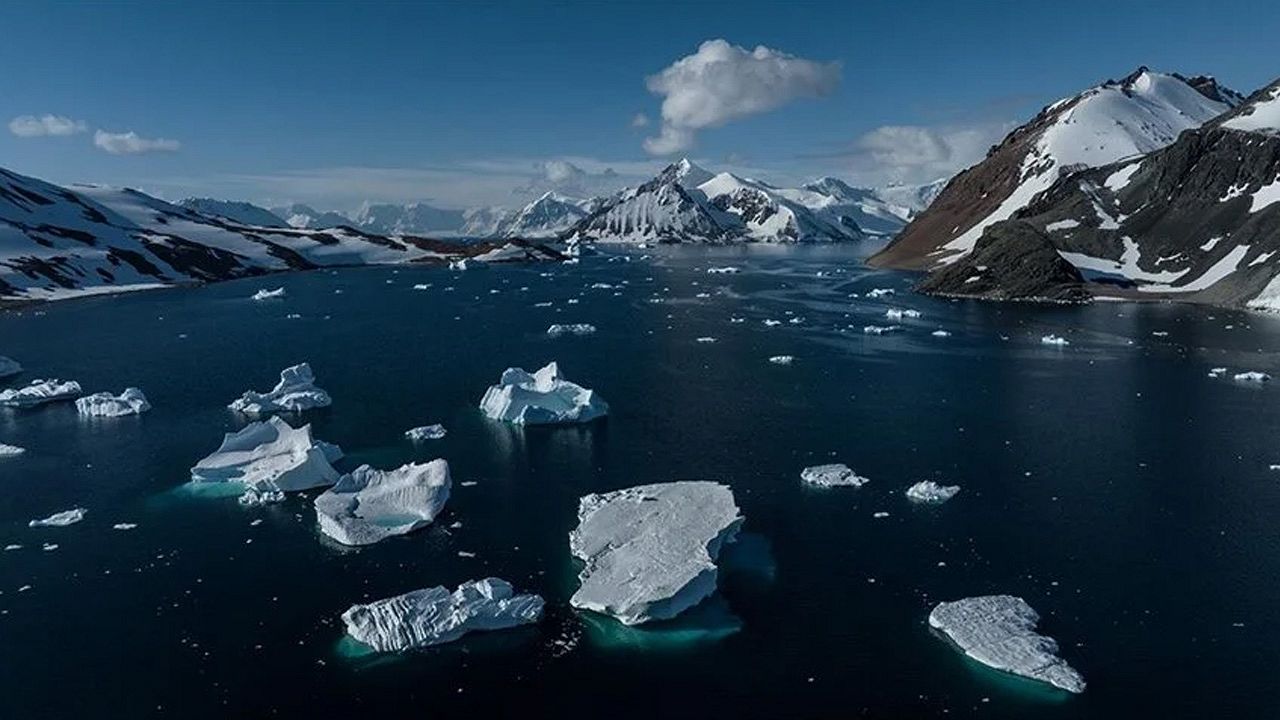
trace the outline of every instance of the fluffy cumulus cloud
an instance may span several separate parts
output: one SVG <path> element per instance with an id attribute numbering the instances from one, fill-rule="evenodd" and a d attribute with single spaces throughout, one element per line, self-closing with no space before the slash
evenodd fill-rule
<path id="1" fill-rule="evenodd" d="M 84 122 L 61 116 L 49 114 L 40 116 L 26 115 L 13 118 L 8 125 L 10 132 L 16 136 L 26 138 L 52 136 L 65 136 L 84 132 L 87 128 Z"/>
<path id="2" fill-rule="evenodd" d="M 864 134 L 855 141 L 849 154 L 853 159 L 853 171 L 859 176 L 873 182 L 895 181 L 906 182 L 925 182 L 949 176 L 981 160 L 990 146 L 1010 129 L 1010 124 L 993 122 L 977 125 L 950 127 L 901 126 L 882 126 Z"/>
<path id="3" fill-rule="evenodd" d="M 553 159 L 534 162 L 535 175 L 526 183 L 517 187 L 513 192 L 518 195 L 538 195 L 547 191 L 553 191 L 576 197 L 587 197 L 616 190 L 620 184 L 620 176 L 611 166 L 589 172 L 570 160 Z"/>
<path id="4" fill-rule="evenodd" d="M 97 130 L 94 135 L 94 145 L 100 149 L 111 154 L 119 155 L 136 154 L 154 152 L 173 152 L 179 150 L 181 146 L 178 141 L 160 138 L 150 139 L 139 136 L 136 132 L 114 133 L 101 130 Z"/>
<path id="5" fill-rule="evenodd" d="M 659 73 L 647 79 L 647 87 L 651 92 L 664 98 L 661 110 L 662 123 L 658 135 L 645 139 L 644 146 L 650 154 L 663 155 L 679 152 L 691 147 L 698 131 L 721 126 L 739 119 L 771 111 L 797 99 L 823 96 L 833 91 L 840 81 L 841 69 L 839 63 L 815 62 L 762 46 L 750 51 L 718 38 L 704 42 L 695 53 L 680 59 Z"/>

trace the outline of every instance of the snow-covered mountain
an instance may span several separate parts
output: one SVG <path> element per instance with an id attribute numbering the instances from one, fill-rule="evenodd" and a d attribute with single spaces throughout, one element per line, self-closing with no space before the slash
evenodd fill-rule
<path id="1" fill-rule="evenodd" d="M 280 218 L 284 219 L 288 226 L 301 229 L 324 229 L 345 226 L 350 226 L 354 224 L 352 219 L 340 213 L 328 211 L 322 212 L 304 204 L 295 203 L 291 205 L 271 208 L 270 212 Z"/>
<path id="2" fill-rule="evenodd" d="M 1199 126 L 1240 103 L 1240 95 L 1203 76 L 1192 78 L 1153 72 L 1144 67 L 1119 81 L 1110 81 L 1049 105 L 1028 123 L 1014 130 L 979 163 L 954 177 L 931 205 L 908 225 L 894 242 L 870 260 L 873 265 L 922 269 L 953 261 L 970 251 L 987 226 L 1011 217 L 1065 174 L 1148 153 L 1171 144 L 1183 131 Z"/>
<path id="3" fill-rule="evenodd" d="M 897 233 L 911 220 L 931 203 L 945 185 L 946 179 L 922 185 L 893 185 L 877 188 L 866 188 L 854 187 L 836 178 L 824 177 L 804 185 L 802 188 L 830 198 L 830 203 L 825 206 L 825 212 L 846 218 L 867 234 L 889 236 Z"/>
<path id="4" fill-rule="evenodd" d="M 667 167 L 653 179 L 637 187 L 627 189 L 607 200 L 594 212 L 569 231 L 570 236 L 578 239 L 606 242 L 725 242 L 740 236 L 739 223 L 712 205 L 693 183 L 709 181 L 711 174 L 686 159 Z"/>
<path id="5" fill-rule="evenodd" d="M 280 217 L 268 210 L 248 202 L 220 200 L 212 198 L 189 197 L 177 204 L 183 207 L 205 215 L 220 218 L 232 223 L 251 226 L 279 228 L 288 227 L 287 223 Z"/>
<path id="6" fill-rule="evenodd" d="M 321 230 L 250 226 L 168 203 L 135 190 L 94 186 L 62 187 L 0 168 L 0 300 L 53 299 L 174 284 L 220 280 L 286 270 L 328 266 L 414 262 L 443 262 L 468 256 L 498 261 L 560 257 L 554 251 L 524 242 L 460 244 L 412 237 L 393 238 L 344 227 Z"/>
<path id="7" fill-rule="evenodd" d="M 416 235 L 423 236 L 456 234 L 465 222 L 463 211 L 442 209 L 421 203 L 414 203 L 405 205 L 365 202 L 351 218 L 351 222 L 361 230 L 386 235 Z"/>

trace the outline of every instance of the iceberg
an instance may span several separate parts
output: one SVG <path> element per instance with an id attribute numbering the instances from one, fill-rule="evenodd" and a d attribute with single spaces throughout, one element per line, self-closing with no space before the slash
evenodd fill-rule
<path id="1" fill-rule="evenodd" d="M 544 601 L 540 596 L 530 594 L 516 595 L 509 582 L 496 578 L 487 578 L 482 580 L 464 582 L 453 592 L 442 586 L 417 590 L 365 604 L 354 605 L 341 615 L 350 637 L 378 652 L 398 652 L 450 642 L 470 632 L 499 630 L 537 622 L 542 616 Z"/>
<path id="2" fill-rule="evenodd" d="M 948 501 L 962 489 L 958 486 L 944 486 L 932 481 L 926 480 L 914 484 L 905 491 L 906 497 L 913 502 L 938 504 Z"/>
<path id="3" fill-rule="evenodd" d="M 794 360 L 794 356 L 788 355 L 779 355 L 775 356 L 772 356 L 768 359 L 770 363 L 780 365 L 788 365 L 792 364 Z"/>
<path id="4" fill-rule="evenodd" d="M 1041 337 L 1041 344 L 1063 347 L 1070 345 L 1070 342 L 1064 338 L 1056 335 L 1057 334 L 1050 334 Z"/>
<path id="5" fill-rule="evenodd" d="M 432 424 L 434 425 L 423 426 L 411 429 L 405 433 L 405 437 L 416 442 L 441 439 L 445 437 L 447 432 L 443 425 L 439 424 Z"/>
<path id="6" fill-rule="evenodd" d="M 238 483 L 258 493 L 275 492 L 291 492 L 332 485 L 340 477 L 331 464 L 342 456 L 337 446 L 312 440 L 310 425 L 295 429 L 276 416 L 264 421 L 251 423 L 239 431 L 225 435 L 220 447 L 191 469 L 192 480 L 197 483 L 220 482 Z"/>
<path id="7" fill-rule="evenodd" d="M 9 377 L 21 373 L 23 370 L 22 366 L 16 361 L 5 356 L 0 356 L 0 378 Z"/>
<path id="8" fill-rule="evenodd" d="M 151 406 L 140 389 L 133 387 L 128 387 L 120 396 L 114 396 L 107 392 L 96 393 L 76 400 L 75 405 L 80 415 L 95 417 L 119 417 L 138 414 L 151 410 Z"/>
<path id="9" fill-rule="evenodd" d="M 733 540 L 743 521 L 729 486 L 710 481 L 680 481 L 639 486 L 607 493 L 587 495 L 579 500 L 578 525 L 569 535 L 570 552 L 585 563 L 579 574 L 580 586 L 569 602 L 574 607 L 611 615 L 628 626 L 675 617 L 715 592 L 718 572 L 716 561 L 722 547 Z"/>
<path id="10" fill-rule="evenodd" d="M 36 379 L 26 386 L 18 388 L 11 388 L 0 392 L 0 406 L 4 406 L 16 408 L 29 408 L 51 402 L 71 400 L 79 396 L 82 391 L 80 384 L 74 381 L 64 381 L 53 379 Z"/>
<path id="11" fill-rule="evenodd" d="M 866 293 L 867 298 L 880 298 L 895 294 L 895 290 L 890 288 L 874 288 Z"/>
<path id="12" fill-rule="evenodd" d="M 726 266 L 722 267 L 709 267 L 706 272 L 709 274 L 737 274 L 740 272 L 740 268 L 733 266 Z"/>
<path id="13" fill-rule="evenodd" d="M 234 401 L 228 406 L 231 410 L 246 414 L 259 415 L 277 412 L 296 412 L 330 406 L 333 402 L 327 392 L 315 386 L 312 370 L 306 362 L 289 367 L 280 372 L 280 380 L 272 390 L 264 394 L 250 390 L 245 392 L 242 397 Z"/>
<path id="14" fill-rule="evenodd" d="M 363 465 L 353 472 L 343 476 L 333 486 L 317 497 L 314 503 L 320 528 L 324 534 L 345 545 L 356 546 L 372 544 L 392 536 L 407 534 L 427 525 L 439 514 L 449 497 L 452 483 L 447 462 L 439 459 L 423 464 L 407 464 L 395 470 L 384 471 Z"/>
<path id="15" fill-rule="evenodd" d="M 888 309 L 885 314 L 886 318 L 891 320 L 912 319 L 917 319 L 921 317 L 921 312 L 913 309 Z"/>
<path id="16" fill-rule="evenodd" d="M 480 403 L 480 408 L 489 418 L 523 425 L 544 424 L 583 423 L 593 421 L 608 414 L 608 404 L 594 392 L 560 377 L 557 362 L 551 362 L 532 375 L 520 368 L 509 368 L 502 374 L 499 384 L 489 387 Z"/>
<path id="17" fill-rule="evenodd" d="M 0 458 L 7 458 L 16 457 L 26 452 L 25 448 L 17 446 L 0 443 Z"/>
<path id="18" fill-rule="evenodd" d="M 843 486 L 860 487 L 869 482 L 869 478 L 861 477 L 846 465 L 842 463 L 836 463 L 809 467 L 804 468 L 801 473 L 801 479 L 808 484 L 825 488 Z"/>
<path id="19" fill-rule="evenodd" d="M 898 330 L 899 326 L 895 325 L 887 326 L 868 325 L 863 328 L 864 334 L 873 335 L 882 335 L 894 332 Z"/>
<path id="20" fill-rule="evenodd" d="M 952 334 L 948 331 L 939 329 L 932 332 L 931 335 L 935 337 L 948 337 Z"/>
<path id="21" fill-rule="evenodd" d="M 40 519 L 36 519 L 29 521 L 28 526 L 32 528 L 43 527 L 65 527 L 82 521 L 87 513 L 86 508 L 76 508 L 56 513 L 46 518 Z"/>
<path id="22" fill-rule="evenodd" d="M 1040 616 L 1021 598 L 1007 595 L 992 595 L 939 603 L 929 615 L 929 624 L 943 633 L 969 657 L 992 668 L 1049 684 L 1072 693 L 1082 693 L 1086 682 L 1080 674 L 1057 655 L 1059 648 L 1054 639 L 1035 633 Z"/>
<path id="23" fill-rule="evenodd" d="M 574 324 L 553 324 L 547 329 L 546 334 L 552 337 L 559 337 L 565 335 L 588 335 L 596 332 L 596 326 L 584 323 L 576 323 Z"/>
<path id="24" fill-rule="evenodd" d="M 450 270 L 454 270 L 461 271 L 469 269 L 469 263 L 467 259 L 463 258 L 450 261 L 448 266 Z"/>
<path id="25" fill-rule="evenodd" d="M 281 287 L 273 290 L 261 289 L 252 296 L 252 300 L 259 301 L 271 299 L 277 299 L 285 297 L 286 293 L 285 288 Z"/>
<path id="26" fill-rule="evenodd" d="M 1271 376 L 1266 373 L 1255 371 L 1248 371 L 1235 374 L 1232 378 L 1238 382 L 1247 382 L 1264 383 L 1271 381 Z M 0 404 L 3 404 L 3 394 L 0 394 Z"/>

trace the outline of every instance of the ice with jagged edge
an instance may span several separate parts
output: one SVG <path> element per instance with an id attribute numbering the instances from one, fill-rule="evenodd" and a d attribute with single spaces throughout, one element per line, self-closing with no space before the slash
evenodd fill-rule
<path id="1" fill-rule="evenodd" d="M 446 436 L 447 432 L 444 426 L 440 424 L 429 425 L 413 428 L 405 432 L 405 437 L 412 441 L 417 442 L 442 439 Z"/>
<path id="2" fill-rule="evenodd" d="M 716 561 L 722 547 L 733 541 L 743 521 L 729 486 L 709 481 L 682 481 L 639 486 L 607 493 L 586 495 L 579 500 L 578 525 L 569 535 L 570 552 L 585 563 L 579 574 L 580 586 L 570 600 L 571 606 L 610 615 L 627 625 L 669 619 L 696 605 L 716 590 L 718 570 Z"/>
<path id="3" fill-rule="evenodd" d="M 152 409 L 150 404 L 141 390 L 135 387 L 127 387 L 121 395 L 115 396 L 108 392 L 101 392 L 77 399 L 75 404 L 79 415 L 93 417 L 120 417 L 141 414 Z"/>
<path id="4" fill-rule="evenodd" d="M 315 386 L 315 379 L 309 364 L 303 363 L 286 368 L 280 372 L 280 380 L 272 390 L 266 393 L 249 390 L 228 406 L 231 410 L 252 415 L 262 415 L 277 412 L 298 412 L 311 409 L 327 407 L 333 403 L 327 392 Z"/>
<path id="5" fill-rule="evenodd" d="M 276 416 L 264 421 L 251 423 L 239 431 L 225 435 L 220 447 L 191 469 L 192 481 L 198 483 L 221 482 L 237 483 L 256 493 L 289 492 L 329 486 L 338 480 L 339 473 L 330 465 L 343 455 L 337 446 L 312 439 L 310 424 L 295 429 Z"/>
<path id="6" fill-rule="evenodd" d="M 470 632 L 500 630 L 538 622 L 542 615 L 544 602 L 540 596 L 532 594 L 517 595 L 509 582 L 493 577 L 475 581 L 463 582 L 453 593 L 443 586 L 421 589 L 366 604 L 353 605 L 341 615 L 350 637 L 378 652 L 396 652 L 451 642 Z"/>
<path id="7" fill-rule="evenodd" d="M 34 519 L 28 522 L 28 526 L 32 528 L 43 527 L 65 527 L 82 521 L 85 517 L 87 513 L 87 509 L 80 507 L 68 510 L 59 512 L 42 519 Z"/>
<path id="8" fill-rule="evenodd" d="M 803 468 L 800 478 L 807 484 L 819 487 L 838 487 L 842 486 L 859 487 L 869 482 L 868 478 L 857 475 L 848 465 L 841 463 L 834 463 Z"/>
<path id="9" fill-rule="evenodd" d="M 886 310 L 885 317 L 890 320 L 917 319 L 923 315 L 920 311 L 912 309 L 891 309 Z"/>
<path id="10" fill-rule="evenodd" d="M 16 408 L 29 408 L 51 402 L 71 400 L 77 397 L 83 392 L 79 383 L 75 381 L 63 381 L 55 379 L 36 379 L 27 385 L 19 388 L 12 388 L 0 391 L 0 406 L 4 406 Z"/>
<path id="11" fill-rule="evenodd" d="M 523 425 L 579 423 L 591 422 L 608 414 L 608 405 L 597 393 L 562 378 L 556 362 L 551 362 L 531 375 L 521 368 L 509 368 L 502 374 L 499 384 L 489 387 L 480 403 L 480 408 L 489 418 Z"/>
<path id="12" fill-rule="evenodd" d="M 1042 344 L 1054 346 L 1063 347 L 1070 345 L 1070 342 L 1066 339 L 1055 334 L 1049 334 L 1041 337 L 1041 342 Z"/>
<path id="13" fill-rule="evenodd" d="M 1271 376 L 1267 373 L 1256 371 L 1246 371 L 1234 375 L 1233 379 L 1238 382 L 1245 382 L 1264 383 L 1271 381 Z"/>
<path id="14" fill-rule="evenodd" d="M 993 595 L 967 598 L 938 604 L 929 615 L 929 624 L 943 633 L 969 657 L 992 668 L 1049 684 L 1073 693 L 1083 693 L 1086 684 L 1082 676 L 1057 654 L 1059 650 L 1056 640 L 1035 633 L 1040 617 L 1022 598 L 1006 595 Z"/>
<path id="15" fill-rule="evenodd" d="M 577 335 L 579 336 L 592 334 L 596 332 L 596 328 L 594 325 L 585 323 L 574 323 L 570 324 L 553 324 L 547 328 L 546 334 L 551 337 L 559 337 L 565 335 Z"/>
<path id="16" fill-rule="evenodd" d="M 0 378 L 4 378 L 19 374 L 23 371 L 22 367 L 17 361 L 5 356 L 0 356 Z"/>
<path id="17" fill-rule="evenodd" d="M 286 290 L 282 287 L 273 290 L 261 289 L 256 292 L 252 297 L 253 300 L 258 301 L 284 298 L 286 295 Z"/>
<path id="18" fill-rule="evenodd" d="M 26 449 L 18 446 L 0 443 L 0 458 L 5 458 L 16 457 L 25 453 Z"/>
<path id="19" fill-rule="evenodd" d="M 768 361 L 773 364 L 780 365 L 791 365 L 794 361 L 794 356 L 788 355 L 769 356 Z"/>
<path id="20" fill-rule="evenodd" d="M 448 499 L 452 485 L 448 463 L 440 458 L 424 464 L 411 463 L 394 470 L 382 471 L 364 464 L 353 472 L 343 476 L 333 486 L 317 497 L 314 503 L 320 528 L 324 534 L 345 545 L 356 546 L 373 544 L 389 537 L 410 533 L 427 525 L 440 513 Z"/>
<path id="21" fill-rule="evenodd" d="M 869 325 L 863 327 L 863 333 L 870 335 L 882 335 L 894 332 L 900 329 L 898 325 L 883 326 Z"/>
<path id="22" fill-rule="evenodd" d="M 913 502 L 938 504 L 948 501 L 961 491 L 960 486 L 944 486 L 930 480 L 925 480 L 910 486 L 905 492 L 906 497 Z"/>

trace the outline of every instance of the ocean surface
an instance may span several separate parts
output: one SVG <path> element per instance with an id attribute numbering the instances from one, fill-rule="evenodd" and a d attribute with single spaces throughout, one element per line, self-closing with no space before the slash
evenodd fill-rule
<path id="1" fill-rule="evenodd" d="M 1231 373 L 1255 369 L 1280 375 L 1280 319 L 1203 307 L 1102 303 L 1073 309 L 953 302 L 910 295 L 911 275 L 864 269 L 862 250 L 847 247 L 658 249 L 587 257 L 577 266 L 523 265 L 459 271 L 429 268 L 345 268 L 0 311 L 0 351 L 28 368 L 9 385 L 47 376 L 79 380 L 87 392 L 142 387 L 155 409 L 139 418 L 82 420 L 70 403 L 0 414 L 0 440 L 29 450 L 0 464 L 0 545 L 22 545 L 0 554 L 0 716 L 8 718 L 627 717 L 823 717 L 1133 718 L 1276 717 L 1280 641 L 1280 471 L 1280 386 L 1234 383 Z M 339 469 L 447 458 L 456 486 L 443 515 L 427 530 L 354 551 L 319 535 L 309 492 L 260 509 L 187 488 L 190 467 L 246 422 L 225 407 L 246 389 L 269 390 L 283 367 L 306 360 L 335 404 L 294 418 L 347 451 Z M 578 572 L 566 546 L 580 495 L 679 478 L 729 483 L 746 518 L 742 541 L 724 559 L 719 593 L 684 621 L 635 630 L 567 607 Z M 405 655 L 371 656 L 345 640 L 340 615 L 350 604 L 491 575 L 548 599 L 544 622 Z M 995 592 L 1025 597 L 1089 687 L 1077 697 L 976 665 L 927 627 L 933 603 Z M 586 427 L 522 430 L 486 421 L 475 406 L 507 366 L 535 369 L 550 361 L 610 402 L 609 419 Z M 800 485 L 802 467 L 843 461 L 872 481 L 860 489 L 817 490 Z M 923 478 L 964 488 L 939 507 L 912 507 L 902 491 Z M 28 520 L 77 506 L 89 508 L 85 521 L 66 528 L 27 528 Z M 405 429 L 441 422 L 447 438 L 415 445 L 402 437 Z M 596 324 L 592 336 L 548 338 L 550 323 Z M 257 289 L 286 287 L 284 300 L 252 302 Z M 888 308 L 917 308 L 920 319 L 885 320 Z M 864 335 L 869 324 L 903 326 L 894 334 Z M 1065 348 L 1040 343 L 1050 332 L 1070 340 Z M 740 274 L 707 274 L 729 264 Z"/>

